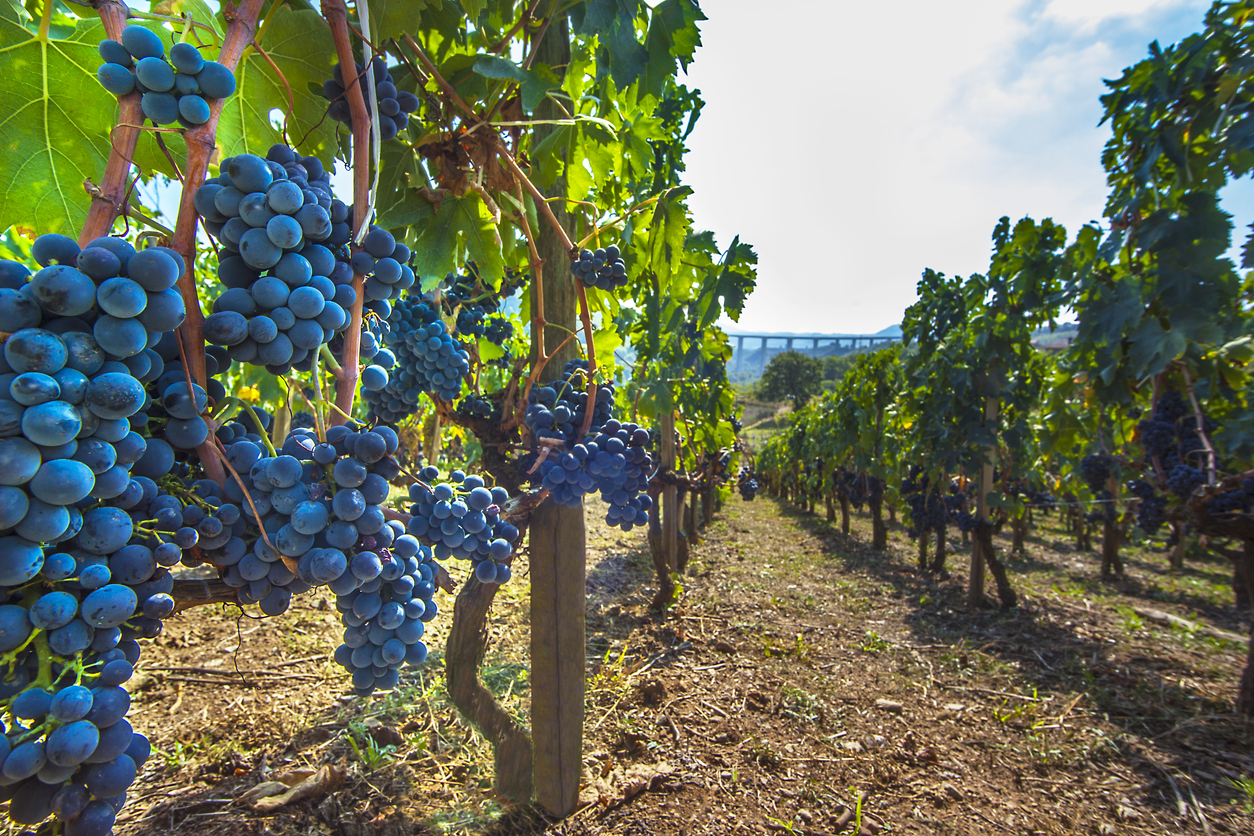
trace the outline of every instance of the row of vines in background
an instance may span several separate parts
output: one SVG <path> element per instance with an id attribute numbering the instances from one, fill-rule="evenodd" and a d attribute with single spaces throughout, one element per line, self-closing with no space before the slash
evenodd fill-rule
<path id="1" fill-rule="evenodd" d="M 40 695 L 98 682 L 96 668 L 122 662 L 98 684 L 116 689 L 163 618 L 192 605 L 230 602 L 281 615 L 295 595 L 324 584 L 334 593 L 346 630 L 335 655 L 359 696 L 397 685 L 401 665 L 425 662 L 424 625 L 436 616 L 435 586 L 459 587 L 445 657 L 450 696 L 496 749 L 498 792 L 559 814 L 573 812 L 582 762 L 584 502 L 599 498 L 610 526 L 648 526 L 658 554 L 659 607 L 673 603 L 680 528 L 692 539 L 736 465 L 727 339 L 716 323 L 738 316 L 756 280 L 754 251 L 737 239 L 725 249 L 693 226 L 679 175 L 702 99 L 675 79 L 700 44 L 701 9 L 691 0 L 422 0 L 418 2 L 249 0 L 217 10 L 197 0 L 162 1 L 141 12 L 114 0 L 71 6 L 36 0 L 0 5 L 7 152 L 0 165 L 5 297 L 19 313 L 4 330 L 6 373 L 52 375 L 57 347 L 93 345 L 102 355 L 84 406 L 40 378 L 5 405 L 5 462 L 20 453 L 41 468 L 87 470 L 22 410 L 82 410 L 99 400 L 118 465 L 94 461 L 85 482 L 117 481 L 118 492 L 44 492 L 92 517 L 87 538 L 108 522 L 134 525 L 134 541 L 93 545 L 101 560 L 5 574 L 5 714 L 15 763 L 2 769 L 14 796 L 32 795 L 10 811 L 23 824 L 57 816 L 72 834 L 106 834 L 148 750 L 118 730 L 106 767 L 35 763 L 71 715 L 46 715 Z M 479 680 L 491 602 L 527 542 L 533 643 L 531 730 L 502 709 Z M 90 598 L 100 574 L 89 562 L 137 575 L 129 585 L 106 585 L 112 643 L 46 646 L 40 600 Z M 26 523 L 24 510 L 2 542 L 1 564 L 42 563 L 65 535 Z M 175 582 L 175 565 L 216 567 L 217 584 Z M 126 711 L 110 705 L 86 717 L 106 730 Z M 441 449 L 483 474 L 440 471 Z M 16 507 L 29 491 L 24 481 L 4 495 Z M 155 553 L 147 574 L 132 565 Z M 461 578 L 452 559 L 470 560 Z"/>
<path id="2" fill-rule="evenodd" d="M 1168 48 L 1152 47 L 1150 57 L 1126 71 L 1102 99 L 1113 134 L 1102 155 L 1111 189 L 1104 226 L 1085 225 L 1073 237 L 1051 220 L 997 223 L 988 273 L 963 278 L 926 270 L 903 322 L 903 345 L 858 357 L 835 391 L 797 411 L 790 428 L 770 441 L 755 462 L 770 489 L 846 515 L 850 504 L 870 507 L 875 548 L 885 548 L 884 504 L 900 510 L 918 549 L 919 571 L 945 573 L 946 530 L 956 527 L 973 540 L 968 603 L 985 604 L 985 568 L 993 574 L 1001 607 L 1016 605 L 1013 582 L 993 545 L 993 529 L 1009 525 L 1015 550 L 1020 550 L 1033 508 L 1059 509 L 1070 522 L 1081 548 L 1098 538 L 1103 579 L 1123 576 L 1120 549 L 1136 526 L 1144 537 L 1168 535 L 1174 567 L 1181 566 L 1186 528 L 1212 539 L 1215 550 L 1231 558 L 1238 603 L 1245 606 L 1254 587 L 1254 401 L 1251 390 L 1254 285 L 1228 257 L 1233 224 L 1219 206 L 1218 191 L 1254 166 L 1254 89 L 1249 78 L 1252 2 L 1218 2 L 1209 10 L 1204 31 Z M 1078 333 L 1064 351 L 1036 350 L 1031 335 L 1070 314 L 1079 321 Z M 1236 695 L 1238 713 L 1254 714 L 1254 654 Z M 1245 243 L 1240 269 L 1254 267 L 1254 230 Z"/>

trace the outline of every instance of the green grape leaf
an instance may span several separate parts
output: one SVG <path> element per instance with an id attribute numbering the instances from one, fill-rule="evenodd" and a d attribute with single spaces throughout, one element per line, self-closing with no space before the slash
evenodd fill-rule
<path id="1" fill-rule="evenodd" d="M 474 72 L 491 79 L 508 79 L 519 82 L 522 106 L 525 112 L 530 113 L 542 102 L 549 90 L 559 86 L 559 80 L 546 65 L 536 65 L 529 69 L 525 69 L 507 59 L 492 55 L 480 55 L 473 65 Z"/>
<path id="2" fill-rule="evenodd" d="M 566 167 L 568 196 L 576 200 L 585 200 L 596 185 L 610 179 L 614 169 L 615 156 L 612 146 L 616 143 L 613 134 L 592 123 L 581 123 L 575 126 L 574 140 L 568 147 L 568 159 Z"/>
<path id="3" fill-rule="evenodd" d="M 623 340 L 616 328 L 611 328 L 594 329 L 595 354 L 599 371 L 603 370 L 606 376 L 611 379 L 613 370 L 617 367 L 618 363 L 615 352 L 623 346 Z"/>
<path id="4" fill-rule="evenodd" d="M 435 211 L 431 203 L 414 190 L 407 190 L 400 199 L 391 204 L 387 209 L 379 214 L 376 221 L 377 225 L 386 229 L 393 230 L 420 224 L 434 215 Z"/>
<path id="5" fill-rule="evenodd" d="M 505 356 L 504 348 L 495 344 L 485 337 L 479 337 L 477 340 L 477 346 L 480 362 L 489 362 L 493 360 L 499 359 Z"/>
<path id="6" fill-rule="evenodd" d="M 579 34 L 597 37 L 601 47 L 597 56 L 598 62 L 603 68 L 607 65 L 614 82 L 620 89 L 626 89 L 642 74 L 650 58 L 648 50 L 637 40 L 636 19 L 643 5 L 639 0 L 588 0 L 583 18 L 576 27 Z"/>
<path id="7" fill-rule="evenodd" d="M 413 34 L 418 30 L 419 17 L 418 13 L 426 9 L 439 9 L 443 4 L 443 0 L 369 0 L 369 15 L 372 43 L 379 44 L 390 38 L 401 38 L 405 33 Z"/>
<path id="8" fill-rule="evenodd" d="M 491 214 L 478 193 L 471 192 L 461 197 L 451 196 L 445 198 L 438 211 L 432 215 L 413 243 L 413 270 L 422 281 L 424 290 L 428 289 L 428 281 L 434 278 L 432 286 L 467 259 L 475 260 L 481 275 L 486 281 L 495 284 L 499 282 L 504 273 L 501 245 Z"/>
<path id="9" fill-rule="evenodd" d="M 75 237 L 86 217 L 89 201 L 83 187 L 86 180 L 98 183 L 103 174 L 109 151 L 109 138 L 117 112 L 116 98 L 102 88 L 94 76 L 100 60 L 94 46 L 105 36 L 99 22 L 82 22 L 68 39 L 42 40 L 24 25 L 29 16 L 8 3 L 0 7 L 0 76 L 6 80 L 0 87 L 0 147 L 4 152 L 0 161 L 0 230 L 17 224 L 38 233 L 57 232 Z"/>
<path id="10" fill-rule="evenodd" d="M 310 81 L 318 86 L 331 75 L 330 55 L 335 54 L 330 32 L 318 12 L 293 10 L 283 7 L 266 24 L 262 47 L 282 73 L 291 89 L 292 99 L 288 98 L 288 88 L 267 60 L 254 48 L 247 48 L 236 72 L 239 89 L 226 103 L 218 133 L 218 145 L 224 157 L 248 152 L 263 156 L 272 144 L 284 141 L 281 130 L 283 115 L 277 115 L 278 128 L 272 123 L 271 111 L 285 114 L 292 107 L 287 129 L 289 141 L 305 155 L 318 157 L 325 166 L 330 166 L 335 152 L 335 122 L 326 117 L 327 101 L 307 89 Z"/>
<path id="11" fill-rule="evenodd" d="M 689 221 L 687 208 L 683 201 L 693 191 L 688 187 L 677 187 L 668 191 L 656 206 L 649 232 L 648 253 L 649 266 L 664 283 L 670 279 L 672 272 L 679 264 L 687 237 Z"/>
<path id="12" fill-rule="evenodd" d="M 376 207 L 382 216 L 389 214 L 395 205 L 409 202 L 414 194 L 413 190 L 432 186 L 418 152 L 419 143 L 410 143 L 408 134 L 403 134 L 395 140 L 383 143 L 381 154 L 379 185 L 376 194 Z"/>
<path id="13" fill-rule="evenodd" d="M 707 19 L 693 0 L 662 0 L 652 11 L 645 41 L 649 60 L 644 68 L 642 85 L 644 92 L 660 100 L 663 96 L 666 84 L 676 76 L 676 58 L 686 71 L 696 49 L 701 43 L 697 22 Z"/>
<path id="14" fill-rule="evenodd" d="M 532 172 L 531 181 L 540 188 L 549 188 L 563 172 L 565 167 L 566 150 L 570 145 L 577 126 L 559 125 L 554 128 L 552 132 L 533 148 L 531 155 Z"/>

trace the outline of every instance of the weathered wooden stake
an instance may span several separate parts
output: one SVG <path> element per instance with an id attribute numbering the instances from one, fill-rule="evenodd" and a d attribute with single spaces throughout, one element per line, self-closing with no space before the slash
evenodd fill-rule
<path id="1" fill-rule="evenodd" d="M 991 542 L 991 538 L 974 537 L 971 554 L 967 602 L 969 606 L 980 607 L 985 603 L 985 576 L 986 556 L 983 549 Z M 987 460 L 981 467 L 978 494 L 977 514 L 981 522 L 989 517 L 988 497 L 993 485 L 993 461 L 996 455 L 996 447 L 990 447 L 985 452 Z M 995 397 L 987 397 L 985 404 L 985 423 L 990 426 L 997 423 L 999 411 L 999 400 Z"/>
<path id="2" fill-rule="evenodd" d="M 560 507 L 549 499 L 533 512 L 529 542 L 531 625 L 531 724 L 536 802 L 553 815 L 568 816 L 576 810 L 581 774 L 585 671 L 585 573 L 586 547 L 583 508 Z M 538 254 L 544 261 L 544 286 L 545 346 L 556 347 L 577 327 L 577 291 L 570 267 L 570 256 L 548 224 L 541 222 L 536 230 Z M 564 13 L 552 20 L 536 49 L 536 61 L 559 72 L 570 62 L 569 28 Z M 556 377 L 565 363 L 579 352 L 573 340 L 550 358 L 543 375 L 548 381 Z M 564 116 L 550 100 L 537 107 L 536 120 L 556 120 Z M 560 199 L 550 205 L 559 223 L 568 229 L 566 204 Z M 536 124 L 532 141 L 539 144 L 555 129 L 552 125 Z M 565 197 L 565 181 L 561 177 L 547 194 L 551 197 Z"/>
<path id="3" fill-rule="evenodd" d="M 679 522 L 678 489 L 676 485 L 668 484 L 662 490 L 662 527 L 663 549 L 670 572 L 674 573 L 678 571 L 679 561 Z M 674 472 L 676 457 L 674 418 L 672 413 L 661 415 L 659 420 L 661 469 L 667 472 Z"/>

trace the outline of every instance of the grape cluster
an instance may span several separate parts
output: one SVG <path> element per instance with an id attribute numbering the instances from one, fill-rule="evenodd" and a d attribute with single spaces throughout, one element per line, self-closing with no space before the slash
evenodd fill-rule
<path id="1" fill-rule="evenodd" d="M 413 93 L 397 89 L 384 60 L 376 55 L 371 61 L 371 67 L 379 109 L 380 137 L 383 142 L 393 139 L 407 126 L 409 115 L 418 110 L 419 100 Z M 363 97 L 369 115 L 371 104 L 365 77 L 365 69 L 359 62 L 356 66 L 355 77 L 346 83 L 341 65 L 337 64 L 333 69 L 333 78 L 325 81 L 322 87 L 322 95 L 331 102 L 327 111 L 332 119 L 351 127 L 351 113 L 345 94 L 347 85 L 361 81 Z"/>
<path id="2" fill-rule="evenodd" d="M 1196 419 L 1189 417 L 1189 408 L 1180 392 L 1176 390 L 1169 390 L 1160 397 L 1150 418 L 1138 422 L 1139 440 L 1148 455 L 1157 460 L 1164 470 L 1171 471 L 1178 464 L 1196 464 L 1196 456 L 1204 451 L 1205 445 L 1198 431 Z M 1203 430 L 1211 436 L 1218 428 L 1218 424 L 1208 416 L 1202 416 Z"/>
<path id="3" fill-rule="evenodd" d="M 151 348 L 159 334 L 177 327 L 186 316 L 181 294 L 173 288 L 184 269 L 183 259 L 172 250 L 157 246 L 138 252 L 121 238 L 97 238 L 80 251 L 73 239 L 50 233 L 37 239 L 31 253 L 44 267 L 32 276 L 17 277 L 27 268 L 12 261 L 5 270 L 16 279 L 0 290 L 0 330 L 15 332 L 39 326 L 46 319 L 50 330 L 59 334 L 65 350 L 80 358 L 78 362 L 99 369 L 106 359 L 114 362 L 110 369 L 146 382 L 161 374 L 163 365 Z M 13 348 L 17 352 L 24 343 L 25 336 Z"/>
<path id="4" fill-rule="evenodd" d="M 104 63 L 98 68 L 97 77 L 101 85 L 110 93 L 120 97 L 138 90 L 141 94 L 141 108 L 145 117 L 158 126 L 177 123 L 185 128 L 192 128 L 207 122 L 210 116 L 209 99 L 224 99 L 235 92 L 236 80 L 230 69 L 215 61 L 206 61 L 191 43 L 179 43 L 172 46 L 167 63 L 163 41 L 159 36 L 142 26 L 128 25 L 122 32 L 120 42 L 108 39 L 99 42 L 98 52 Z"/>
<path id="5" fill-rule="evenodd" d="M 1228 489 L 1208 499 L 1206 505 L 1208 513 L 1215 515 L 1221 515 L 1239 513 L 1249 513 L 1254 506 L 1254 478 L 1247 478 L 1242 480 L 1239 486 L 1234 489 Z"/>
<path id="6" fill-rule="evenodd" d="M 750 466 L 742 466 L 738 475 L 737 484 L 738 489 L 743 500 L 748 501 L 753 501 L 760 486 L 756 478 L 753 468 Z"/>
<path id="7" fill-rule="evenodd" d="M 237 590 L 242 603 L 259 602 L 264 613 L 272 615 L 286 611 L 292 595 L 338 579 L 357 552 L 390 548 L 396 536 L 395 529 L 387 525 L 382 506 L 389 492 L 389 480 L 399 475 L 400 467 L 393 457 L 399 438 L 387 427 L 368 433 L 349 425 L 328 428 L 324 442 L 310 429 L 293 429 L 274 456 L 246 435 L 226 445 L 226 459 L 247 483 L 248 497 L 239 483 L 229 478 L 220 499 L 239 507 L 258 532 L 253 540 L 223 543 L 209 560 L 226 569 L 222 580 Z"/>
<path id="8" fill-rule="evenodd" d="M 606 290 L 614 290 L 625 285 L 628 280 L 626 267 L 617 246 L 612 245 L 603 249 L 599 248 L 594 251 L 585 249 L 580 252 L 579 258 L 572 263 L 572 272 L 584 286 Z"/>
<path id="9" fill-rule="evenodd" d="M 337 593 L 336 604 L 344 625 L 343 643 L 336 648 L 334 659 L 350 673 L 355 694 L 361 696 L 395 687 L 399 679 L 399 669 L 403 664 L 422 665 L 427 657 L 427 647 L 422 640 L 426 623 L 434 619 L 439 611 L 433 598 L 439 566 L 432 558 L 431 550 L 406 533 L 399 522 L 391 521 L 385 527 L 395 535 L 390 548 L 378 545 L 355 552 L 345 571 L 329 586 Z"/>
<path id="10" fill-rule="evenodd" d="M 494 401 L 479 395 L 467 395 L 457 404 L 456 415 L 466 418 L 486 419 L 499 422 L 502 417 L 502 408 L 499 402 Z"/>
<path id="11" fill-rule="evenodd" d="M 606 519 L 607 524 L 629 531 L 636 525 L 647 525 L 652 499 L 645 494 L 653 461 L 648 451 L 651 438 L 647 430 L 633 423 L 621 423 L 613 418 L 614 386 L 608 382 L 598 386 L 588 434 L 581 443 L 578 437 L 588 411 L 587 362 L 576 358 L 565 365 L 561 376 L 553 385 L 533 388 L 524 417 L 525 424 L 532 434 L 548 451 L 532 478 L 549 491 L 555 503 L 578 508 L 585 494 L 599 489 L 603 500 L 610 504 Z"/>
<path id="12" fill-rule="evenodd" d="M 1146 534 L 1151 536 L 1157 532 L 1166 521 L 1165 510 L 1168 502 L 1167 498 L 1160 495 L 1150 483 L 1142 479 L 1131 480 L 1126 486 L 1128 492 L 1140 500 L 1137 510 L 1136 519 L 1137 524 Z"/>
<path id="13" fill-rule="evenodd" d="M 486 322 L 483 335 L 489 341 L 499 346 L 503 346 L 508 340 L 512 339 L 515 333 L 514 325 L 507 317 L 498 315 L 489 317 Z"/>
<path id="14" fill-rule="evenodd" d="M 467 339 L 485 338 L 496 345 L 503 346 L 515 333 L 514 324 L 500 310 L 503 301 L 513 295 L 523 283 L 525 275 L 508 269 L 499 287 L 494 289 L 484 283 L 474 262 L 467 262 L 463 273 L 448 273 L 442 285 L 439 296 L 445 313 L 456 316 L 455 335 Z"/>
<path id="15" fill-rule="evenodd" d="M 386 321 L 392 310 L 390 303 L 400 298 L 402 292 L 415 284 L 415 276 L 408 264 L 412 254 L 405 244 L 396 241 L 392 233 L 371 224 L 363 241 L 362 249 L 353 255 L 350 262 L 351 272 L 367 277 L 364 284 L 365 301 L 368 307 Z M 349 217 L 351 222 L 352 214 L 350 209 Z"/>
<path id="16" fill-rule="evenodd" d="M 394 424 L 413 413 L 422 395 L 429 393 L 452 402 L 461 391 L 463 379 L 469 374 L 469 353 L 460 347 L 448 330 L 435 308 L 421 299 L 410 296 L 402 298 L 392 310 L 383 339 L 398 367 L 380 389 L 367 391 L 362 394 L 370 410 L 370 417 L 388 424 Z"/>
<path id="17" fill-rule="evenodd" d="M 969 508 L 968 498 L 960 493 L 951 493 L 945 496 L 944 500 L 947 518 L 953 521 L 961 532 L 968 533 L 974 530 L 978 521 L 976 516 L 970 513 Z"/>
<path id="18" fill-rule="evenodd" d="M 932 487 L 930 479 L 917 468 L 911 468 L 910 475 L 903 481 L 901 491 L 910 512 L 909 536 L 916 538 L 923 532 L 932 531 L 945 532 L 948 513 L 944 496 Z"/>
<path id="19" fill-rule="evenodd" d="M 418 474 L 429 484 L 417 483 L 410 487 L 411 517 L 405 530 L 421 542 L 434 547 L 436 557 L 454 557 L 471 560 L 475 577 L 483 584 L 503 584 L 511 578 L 509 559 L 520 536 L 520 530 L 500 517 L 502 508 L 508 500 L 508 492 L 502 487 L 488 488 L 480 477 L 457 471 L 450 472 L 448 482 L 436 483 L 440 471 L 429 465 Z"/>
<path id="20" fill-rule="evenodd" d="M 868 502 L 874 505 L 882 501 L 883 491 L 883 481 L 865 474 L 852 472 L 846 474 L 848 497 L 855 508 L 859 509 Z"/>
<path id="21" fill-rule="evenodd" d="M 1198 488 L 1206 484 L 1206 476 L 1198 469 L 1183 463 L 1178 463 L 1167 472 L 1166 479 L 1168 489 L 1178 497 L 1187 498 Z"/>
<path id="22" fill-rule="evenodd" d="M 1079 464 L 1081 477 L 1092 493 L 1098 495 L 1103 493 L 1107 482 L 1113 471 L 1115 464 L 1114 458 L 1106 454 L 1091 454 L 1084 457 Z"/>
<path id="23" fill-rule="evenodd" d="M 265 158 L 245 153 L 222 161 L 221 174 L 202 185 L 194 195 L 195 205 L 210 233 L 223 245 L 217 276 L 226 289 L 213 303 L 213 312 L 204 322 L 206 340 L 227 348 L 232 360 L 265 366 L 274 375 L 284 375 L 291 369 L 309 370 L 319 347 L 350 325 L 349 311 L 356 300 L 350 266 L 337 259 L 330 248 L 347 243 L 349 208 L 333 196 L 328 174 L 315 157 L 298 157 L 288 146 L 274 145 Z"/>
<path id="24" fill-rule="evenodd" d="M 65 236 L 45 235 L 35 241 L 31 255 L 44 268 L 34 274 L 16 262 L 0 262 L 0 330 L 10 330 L 0 356 L 0 699 L 9 721 L 0 726 L 0 798 L 10 801 L 10 819 L 33 826 L 55 814 L 68 836 L 108 833 L 131 785 L 149 753 L 148 742 L 125 721 L 130 699 L 120 686 L 129 679 L 141 651 L 135 639 L 156 637 L 175 605 L 169 568 L 181 561 L 182 502 L 168 493 L 175 451 L 164 439 L 143 437 L 150 400 L 144 388 L 167 374 L 158 346 L 171 335 L 162 323 L 182 320 L 181 303 L 169 320 L 156 315 L 184 265 L 173 252 L 156 247 L 139 252 L 120 239 L 100 238 L 81 250 Z"/>

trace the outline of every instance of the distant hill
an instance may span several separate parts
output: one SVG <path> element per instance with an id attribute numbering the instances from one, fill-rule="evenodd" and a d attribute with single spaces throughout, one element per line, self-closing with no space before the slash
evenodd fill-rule
<path id="1" fill-rule="evenodd" d="M 880 331 L 875 333 L 874 336 L 895 336 L 900 337 L 903 333 L 901 326 L 899 324 L 886 327 Z"/>

